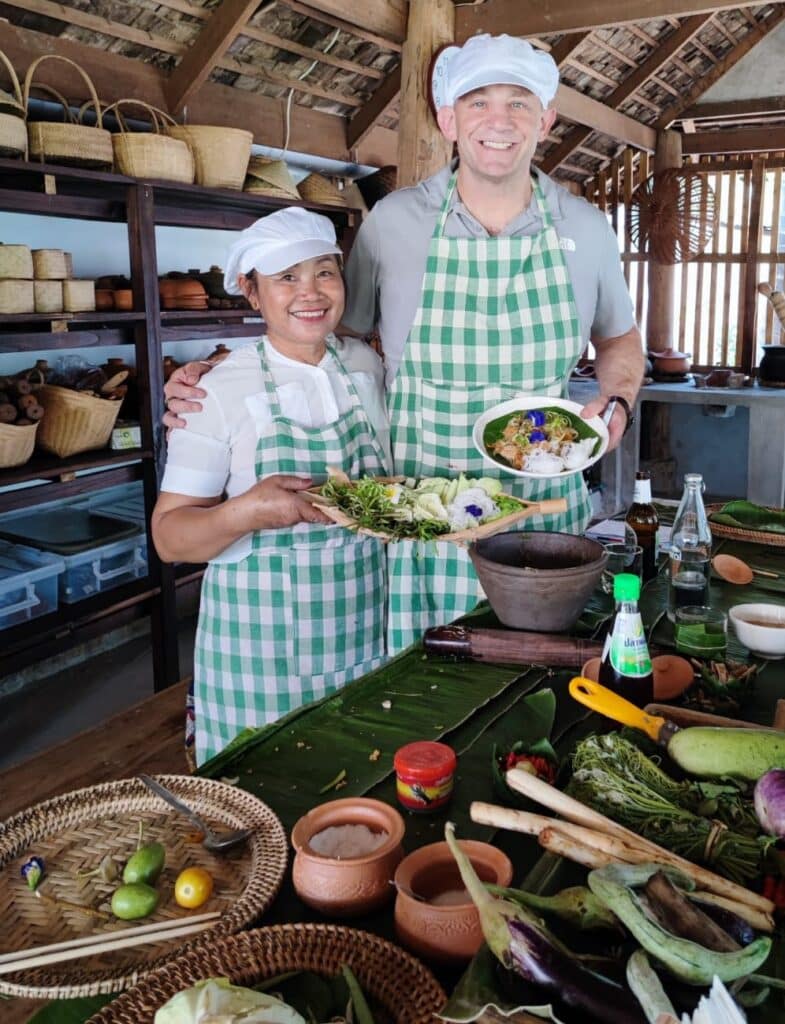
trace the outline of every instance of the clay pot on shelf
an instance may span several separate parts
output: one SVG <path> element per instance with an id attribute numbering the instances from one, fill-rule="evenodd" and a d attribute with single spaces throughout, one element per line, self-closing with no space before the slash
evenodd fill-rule
<path id="1" fill-rule="evenodd" d="M 129 312 L 133 311 L 133 293 L 131 289 L 115 289 L 113 293 L 114 303 L 114 308 L 119 311 L 125 311 Z"/>
<path id="2" fill-rule="evenodd" d="M 652 351 L 649 352 L 649 357 L 653 362 L 653 369 L 657 372 L 665 374 L 684 374 L 688 372 L 691 366 L 691 358 L 688 353 L 678 352 L 670 348 L 658 352 Z"/>

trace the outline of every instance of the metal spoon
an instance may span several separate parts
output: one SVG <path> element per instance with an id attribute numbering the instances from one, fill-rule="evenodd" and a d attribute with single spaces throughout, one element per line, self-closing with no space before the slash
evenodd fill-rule
<path id="1" fill-rule="evenodd" d="M 196 812 L 183 802 L 171 791 L 156 780 L 148 775 L 141 773 L 137 776 L 148 788 L 185 817 L 204 834 L 203 845 L 212 852 L 222 853 L 246 841 L 252 833 L 253 829 L 242 829 L 224 833 L 217 833 L 210 828 Z"/>
<path id="2" fill-rule="evenodd" d="M 778 573 L 752 568 L 745 562 L 737 557 L 725 554 L 718 554 L 712 560 L 712 566 L 719 576 L 726 581 L 738 585 L 745 585 L 751 583 L 754 575 L 772 578 L 780 578 Z"/>

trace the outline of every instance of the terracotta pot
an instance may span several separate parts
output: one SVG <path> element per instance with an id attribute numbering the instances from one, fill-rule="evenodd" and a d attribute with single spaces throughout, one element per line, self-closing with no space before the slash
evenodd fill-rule
<path id="1" fill-rule="evenodd" d="M 561 632 L 569 629 L 578 619 L 599 579 L 608 556 L 602 545 L 593 540 L 568 534 L 543 531 L 511 531 L 480 540 L 470 545 L 469 552 L 480 582 L 491 606 L 501 622 L 510 628 L 543 632 Z"/>
<path id="2" fill-rule="evenodd" d="M 96 310 L 107 310 L 114 309 L 114 291 L 111 289 L 96 289 L 95 294 L 96 306 Z"/>
<path id="3" fill-rule="evenodd" d="M 131 289 L 116 289 L 113 293 L 115 309 L 119 311 L 133 311 L 133 293 Z"/>
<path id="4" fill-rule="evenodd" d="M 473 902 L 467 897 L 465 901 L 441 905 L 432 901 L 444 894 L 459 892 L 464 888 L 455 860 L 444 841 L 417 849 L 402 861 L 394 875 L 397 892 L 394 916 L 396 933 L 401 943 L 427 960 L 453 964 L 463 963 L 475 955 L 484 940 L 478 912 Z M 513 865 L 504 853 L 491 845 L 477 841 L 461 840 L 459 845 L 468 855 L 482 881 L 507 886 L 512 883 Z"/>
<path id="5" fill-rule="evenodd" d="M 655 370 L 663 373 L 672 374 L 687 373 L 691 366 L 691 358 L 688 353 L 677 352 L 671 349 L 667 349 L 660 352 L 648 352 L 653 361 Z"/>
<path id="6" fill-rule="evenodd" d="M 328 916 L 341 917 L 358 916 L 379 908 L 393 897 L 391 883 L 395 870 L 403 857 L 402 841 L 405 829 L 403 819 L 396 809 L 380 801 L 357 796 L 329 802 L 315 808 L 298 820 L 292 831 L 291 839 L 296 852 L 293 867 L 293 884 L 302 901 Z M 320 855 L 309 846 L 311 838 L 328 827 L 346 824 L 363 824 L 374 832 L 387 832 L 387 838 L 376 850 L 363 856 L 343 859 Z"/>

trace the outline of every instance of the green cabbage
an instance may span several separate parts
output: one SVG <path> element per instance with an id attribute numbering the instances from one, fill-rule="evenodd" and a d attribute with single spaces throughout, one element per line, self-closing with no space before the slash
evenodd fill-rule
<path id="1" fill-rule="evenodd" d="M 195 985 L 178 993 L 156 1012 L 153 1024 L 306 1024 L 304 1018 L 294 1009 L 273 996 L 247 988 L 232 985 L 227 978 L 211 978 L 199 982 Z"/>

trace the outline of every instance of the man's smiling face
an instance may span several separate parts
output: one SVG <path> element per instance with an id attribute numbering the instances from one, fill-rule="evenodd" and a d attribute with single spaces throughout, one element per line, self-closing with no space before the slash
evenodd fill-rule
<path id="1" fill-rule="evenodd" d="M 457 143 L 461 167 L 475 178 L 494 182 L 513 181 L 528 176 L 531 162 L 538 143 L 545 138 L 557 114 L 551 109 L 544 110 L 538 98 L 527 89 L 514 85 L 491 85 L 473 91 L 459 98 L 452 107 L 442 107 L 438 114 L 439 125 L 446 138 Z"/>

